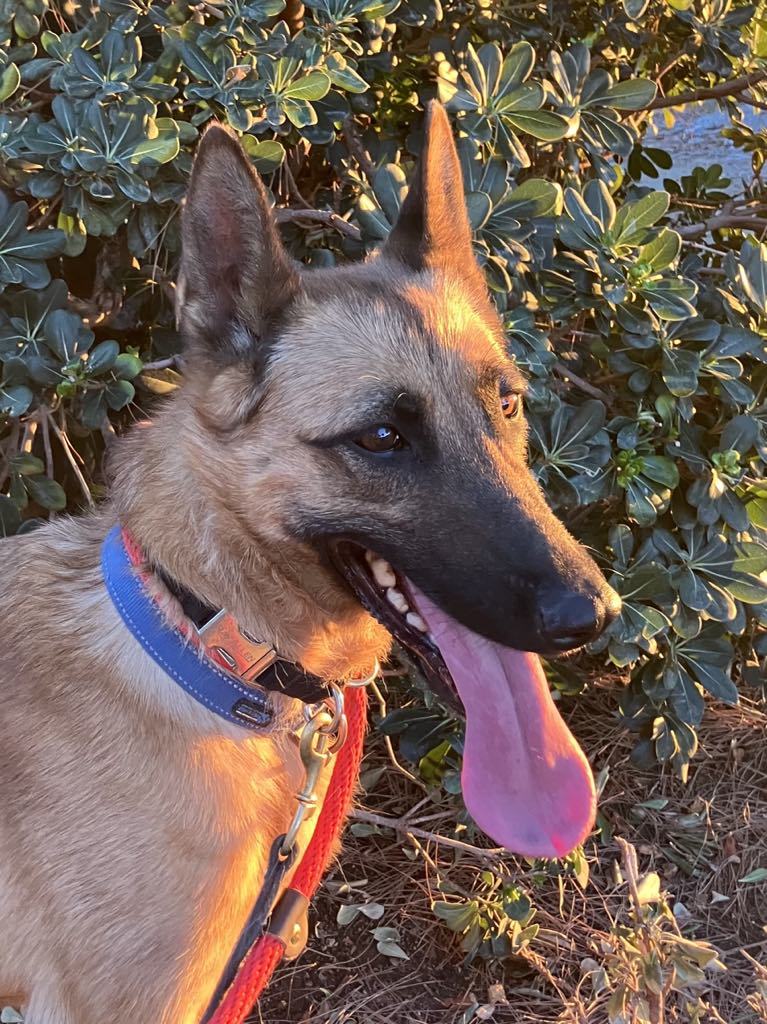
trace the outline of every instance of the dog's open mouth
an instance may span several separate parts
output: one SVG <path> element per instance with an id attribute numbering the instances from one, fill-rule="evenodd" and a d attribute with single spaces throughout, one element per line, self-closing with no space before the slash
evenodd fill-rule
<path id="1" fill-rule="evenodd" d="M 498 843 L 522 855 L 533 857 L 562 857 L 585 839 L 593 826 L 595 814 L 594 782 L 589 763 L 557 710 L 537 655 L 508 648 L 484 638 L 457 622 L 382 558 L 346 540 L 334 546 L 333 560 L 363 606 L 418 658 L 429 682 L 443 699 L 462 705 L 467 719 L 461 784 L 467 808 L 478 825 Z"/>

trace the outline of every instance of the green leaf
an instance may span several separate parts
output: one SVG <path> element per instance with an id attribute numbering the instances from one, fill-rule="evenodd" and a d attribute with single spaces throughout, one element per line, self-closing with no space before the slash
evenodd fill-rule
<path id="1" fill-rule="evenodd" d="M 640 292 L 648 301 L 656 314 L 663 320 L 672 321 L 686 320 L 695 316 L 696 311 L 691 302 L 697 292 L 697 287 L 694 283 L 683 278 L 663 278 L 656 282 L 654 281 L 641 286 Z"/>
<path id="2" fill-rule="evenodd" d="M 359 8 L 360 12 L 366 19 L 372 21 L 385 18 L 396 10 L 400 6 L 401 0 L 367 0 Z"/>
<path id="3" fill-rule="evenodd" d="M 501 74 L 497 88 L 498 94 L 503 95 L 527 79 L 531 73 L 535 64 L 535 52 L 531 44 L 525 40 L 515 43 L 503 61 Z"/>
<path id="4" fill-rule="evenodd" d="M 455 903 L 438 901 L 432 904 L 433 913 L 441 920 L 445 922 L 448 928 L 457 933 L 463 933 L 476 921 L 478 914 L 478 905 L 474 900 L 466 903 Z"/>
<path id="5" fill-rule="evenodd" d="M 407 192 L 407 180 L 402 168 L 394 164 L 386 164 L 374 173 L 372 184 L 375 195 L 390 225 L 396 222 L 401 205 Z"/>
<path id="6" fill-rule="evenodd" d="M 551 142 L 560 140 L 566 136 L 568 129 L 568 120 L 557 113 L 545 110 L 538 110 L 533 112 L 525 113 L 518 111 L 504 116 L 515 128 L 539 140 Z"/>
<path id="7" fill-rule="evenodd" d="M 757 868 L 737 880 L 742 884 L 759 884 L 767 881 L 767 868 Z"/>
<path id="8" fill-rule="evenodd" d="M 31 477 L 26 480 L 26 485 L 30 495 L 37 503 L 49 510 L 60 511 L 66 507 L 66 495 L 61 485 L 47 477 L 42 476 L 38 477 Z"/>
<path id="9" fill-rule="evenodd" d="M 728 674 L 722 669 L 704 660 L 705 655 L 697 658 L 688 655 L 685 648 L 685 659 L 691 672 L 702 686 L 715 698 L 729 705 L 737 705 L 739 697 L 737 688 Z"/>
<path id="10" fill-rule="evenodd" d="M 123 408 L 131 402 L 135 395 L 135 389 L 132 383 L 127 380 L 117 380 L 107 385 L 104 391 L 106 401 L 110 408 L 114 410 L 119 410 Z"/>
<path id="11" fill-rule="evenodd" d="M 754 526 L 767 531 L 767 498 L 756 498 L 746 504 L 746 508 L 749 519 Z"/>
<path id="12" fill-rule="evenodd" d="M 394 958 L 408 960 L 409 956 L 402 949 L 399 944 L 399 935 L 398 930 L 390 927 L 378 927 L 371 932 L 376 942 L 378 951 L 384 955 Z"/>
<path id="13" fill-rule="evenodd" d="M 295 127 L 300 129 L 317 124 L 318 118 L 315 110 L 308 101 L 301 99 L 283 98 L 282 103 L 283 110 L 290 121 Z"/>
<path id="14" fill-rule="evenodd" d="M 0 256 L 10 256 L 27 261 L 32 260 L 46 260 L 61 254 L 65 241 L 63 232 L 56 229 L 51 228 L 46 230 L 36 231 L 28 231 L 12 240 L 0 240 Z"/>
<path id="15" fill-rule="evenodd" d="M 470 223 L 473 231 L 477 231 L 486 222 L 492 211 L 492 200 L 485 192 L 470 192 L 465 195 L 465 199 Z"/>
<path id="16" fill-rule="evenodd" d="M 64 255 L 73 258 L 81 255 L 87 245 L 87 232 L 81 219 L 76 215 L 60 211 L 57 218 L 57 227 L 65 234 Z"/>
<path id="17" fill-rule="evenodd" d="M 698 388 L 698 377 L 700 370 L 700 356 L 695 352 L 681 348 L 664 348 L 662 355 L 662 377 L 671 394 L 681 397 L 693 395 Z"/>
<path id="18" fill-rule="evenodd" d="M 0 412 L 13 417 L 21 416 L 28 409 L 34 398 L 33 392 L 25 385 L 4 386 L 0 384 Z"/>
<path id="19" fill-rule="evenodd" d="M 276 140 L 258 140 L 255 136 L 246 134 L 240 139 L 243 147 L 255 166 L 261 173 L 266 175 L 272 173 L 281 166 L 285 157 L 285 150 L 282 144 Z"/>
<path id="20" fill-rule="evenodd" d="M 329 55 L 326 59 L 326 70 L 333 85 L 353 94 L 362 94 L 368 90 L 368 84 L 340 53 Z"/>
<path id="21" fill-rule="evenodd" d="M 587 206 L 602 226 L 602 233 L 613 226 L 616 214 L 616 207 L 608 188 L 603 181 L 596 179 L 587 183 L 584 189 L 583 196 Z"/>
<path id="22" fill-rule="evenodd" d="M 159 164 L 165 164 L 175 159 L 179 152 L 180 144 L 177 123 L 172 118 L 157 118 L 152 122 L 152 127 L 146 138 L 138 143 L 133 149 L 131 156 L 131 162 L 135 167 L 141 160 L 150 159 Z"/>
<path id="23" fill-rule="evenodd" d="M 741 249 L 741 262 L 737 269 L 738 279 L 747 298 L 763 313 L 767 313 L 767 244 L 754 245 L 747 241 L 743 245 Z"/>
<path id="24" fill-rule="evenodd" d="M 45 322 L 44 328 L 45 338 L 52 350 L 64 364 L 69 363 L 76 356 L 86 352 L 90 347 L 94 339 L 94 333 L 85 326 L 79 316 L 65 309 L 56 309 L 50 313 Z"/>
<path id="25" fill-rule="evenodd" d="M 0 538 L 8 537 L 15 534 L 21 522 L 20 512 L 15 502 L 8 496 L 0 494 Z"/>
<path id="26" fill-rule="evenodd" d="M 651 193 L 635 202 L 624 205 L 618 212 L 614 227 L 615 244 L 624 246 L 629 245 L 635 245 L 643 242 L 647 230 L 655 224 L 668 210 L 670 202 L 669 192 L 659 191 Z"/>
<path id="27" fill-rule="evenodd" d="M 102 425 L 106 418 L 107 414 L 107 406 L 103 391 L 99 390 L 95 390 L 86 393 L 82 401 L 82 409 L 81 420 L 84 425 L 92 429 L 97 429 Z"/>
<path id="28" fill-rule="evenodd" d="M 0 103 L 4 102 L 10 98 L 17 90 L 21 81 L 21 76 L 18 68 L 15 63 L 8 63 L 0 75 Z"/>
<path id="29" fill-rule="evenodd" d="M 532 904 L 530 898 L 522 891 L 515 888 L 512 891 L 508 890 L 504 890 L 503 908 L 504 912 L 511 920 L 524 923 L 532 917 Z"/>
<path id="30" fill-rule="evenodd" d="M 633 21 L 640 20 L 648 8 L 650 0 L 622 0 L 624 10 L 628 18 Z"/>
<path id="31" fill-rule="evenodd" d="M 669 699 L 672 709 L 682 722 L 693 727 L 698 727 L 703 717 L 705 706 L 701 692 L 698 686 L 686 670 L 677 665 L 676 669 L 669 670 L 675 677 L 673 691 Z"/>
<path id="32" fill-rule="evenodd" d="M 113 340 L 107 340 L 95 346 L 89 353 L 87 366 L 90 372 L 95 374 L 103 372 L 112 367 L 119 353 L 119 344 Z"/>
<path id="33" fill-rule="evenodd" d="M 326 96 L 330 88 L 331 83 L 326 71 L 315 70 L 290 84 L 282 90 L 281 95 L 294 100 L 317 101 Z"/>
<path id="34" fill-rule="evenodd" d="M 143 369 L 143 362 L 136 356 L 127 352 L 123 352 L 118 355 L 114 362 L 113 371 L 118 378 L 122 380 L 131 380 L 137 376 Z"/>
<path id="35" fill-rule="evenodd" d="M 25 477 L 33 476 L 44 473 L 45 467 L 43 461 L 30 453 L 19 453 L 11 458 L 9 463 L 11 471 Z"/>
<path id="36" fill-rule="evenodd" d="M 647 486 L 642 484 L 641 480 L 630 481 L 626 489 L 626 507 L 629 517 L 634 520 L 641 526 L 650 526 L 657 520 L 657 510 L 647 490 Z"/>
<path id="37" fill-rule="evenodd" d="M 646 264 L 654 271 L 660 271 L 674 264 L 678 257 L 681 246 L 681 238 L 677 232 L 664 227 L 653 240 L 640 248 L 637 259 L 640 264 Z"/>
<path id="38" fill-rule="evenodd" d="M 639 78 L 635 78 L 613 84 L 603 96 L 604 104 L 617 110 L 629 111 L 646 109 L 655 98 L 657 91 L 656 85 L 650 80 Z"/>
<path id="39" fill-rule="evenodd" d="M 642 475 L 665 487 L 673 489 L 679 484 L 679 471 L 673 460 L 664 456 L 642 456 Z"/>
<path id="40" fill-rule="evenodd" d="M 567 212 L 573 221 L 576 229 L 585 239 L 587 244 L 591 242 L 598 244 L 606 228 L 599 216 L 592 211 L 586 203 L 583 197 L 572 188 L 566 188 L 564 194 L 564 204 Z"/>
<path id="41" fill-rule="evenodd" d="M 221 77 L 216 67 L 200 47 L 189 41 L 183 41 L 180 48 L 183 61 L 186 66 L 198 80 L 219 84 Z"/>
<path id="42" fill-rule="evenodd" d="M 336 917 L 337 924 L 341 927 L 345 927 L 357 918 L 360 912 L 360 905 L 348 904 L 342 904 L 339 908 Z"/>
<path id="43" fill-rule="evenodd" d="M 561 187 L 556 183 L 536 178 L 529 178 L 520 185 L 514 188 L 504 202 L 504 211 L 513 216 L 526 218 L 558 216 L 562 212 L 563 198 Z"/>

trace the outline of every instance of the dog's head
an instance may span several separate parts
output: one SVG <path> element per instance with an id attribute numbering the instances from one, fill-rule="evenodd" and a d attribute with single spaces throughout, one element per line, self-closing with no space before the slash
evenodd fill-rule
<path id="1" fill-rule="evenodd" d="M 367 620 L 370 613 L 419 656 L 431 680 L 459 693 L 468 715 L 464 791 L 473 814 L 496 838 L 523 852 L 555 855 L 581 839 L 593 817 L 593 787 L 586 763 L 555 709 L 536 658 L 527 652 L 558 653 L 592 641 L 616 615 L 620 604 L 590 557 L 554 517 L 526 464 L 525 381 L 506 353 L 500 324 L 474 257 L 457 155 L 443 108 L 430 105 L 421 162 L 396 225 L 379 255 L 362 265 L 305 273 L 285 255 L 261 184 L 235 139 L 219 126 L 207 131 L 198 152 L 184 214 L 182 282 L 178 316 L 187 344 L 191 393 L 205 429 L 236 453 L 238 507 L 253 534 L 310 562 L 322 593 Z M 559 795 L 544 823 L 518 821 L 558 789 Z M 488 779 L 506 775 L 500 791 Z M 260 498 L 248 508 L 249 489 Z"/>

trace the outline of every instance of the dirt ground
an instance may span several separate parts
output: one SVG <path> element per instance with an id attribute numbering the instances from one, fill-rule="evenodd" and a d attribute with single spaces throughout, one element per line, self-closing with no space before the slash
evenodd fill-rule
<path id="1" fill-rule="evenodd" d="M 310 943 L 302 958 L 280 970 L 252 1021 L 275 1024 L 464 1024 L 474 1020 L 532 1023 L 607 1024 L 606 995 L 594 996 L 580 966 L 585 957 L 603 961 L 606 938 L 628 918 L 627 884 L 615 875 L 620 856 L 616 839 L 586 844 L 590 878 L 584 890 L 573 877 L 541 877 L 526 862 L 507 857 L 499 867 L 531 892 L 541 930 L 525 955 L 500 962 L 465 964 L 456 936 L 432 914 L 431 903 L 447 889 L 471 891 L 488 862 L 423 837 L 422 832 L 451 836 L 451 815 L 390 766 L 380 738 L 374 738 L 364 767 L 389 766 L 359 803 L 375 814 L 408 821 L 402 829 L 355 836 L 348 831 L 340 861 L 325 883 L 312 911 Z M 702 748 L 691 769 L 687 786 L 669 773 L 637 769 L 628 758 L 634 742 L 617 720 L 615 690 L 597 687 L 570 705 L 568 718 L 597 771 L 610 770 L 599 806 L 611 830 L 635 845 L 641 871 L 657 871 L 684 937 L 710 940 L 727 970 L 714 975 L 700 991 L 709 1009 L 699 1020 L 744 1024 L 767 1020 L 767 969 L 762 976 L 758 964 L 767 964 L 767 884 L 738 881 L 767 865 L 767 716 L 745 699 L 739 708 L 711 707 L 701 732 Z M 381 920 L 372 921 L 360 914 L 350 925 L 337 924 L 339 906 L 372 902 L 385 907 Z M 371 932 L 381 925 L 396 929 L 406 960 L 381 954 Z M 694 1017 L 675 1004 L 667 1009 L 667 1021 L 692 1021 Z M 480 837 L 464 830 L 459 837 L 470 845 L 483 843 Z"/>

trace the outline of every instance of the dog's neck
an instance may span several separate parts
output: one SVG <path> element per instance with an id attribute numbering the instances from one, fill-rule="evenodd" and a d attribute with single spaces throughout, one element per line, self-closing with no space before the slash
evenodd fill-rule
<path id="1" fill-rule="evenodd" d="M 220 457 L 227 443 L 202 434 L 191 406 L 181 398 L 171 401 L 152 422 L 141 423 L 115 445 L 113 501 L 119 521 L 136 538 L 149 560 L 190 592 L 214 607 L 227 608 L 247 631 L 272 644 L 281 655 L 322 678 L 339 679 L 364 673 L 375 658 L 385 657 L 389 637 L 329 575 L 316 554 L 306 545 L 285 537 L 276 542 L 265 533 L 255 533 L 238 512 L 228 490 L 232 462 Z M 263 506 L 267 527 L 271 505 L 268 479 L 248 497 L 255 507 Z"/>

